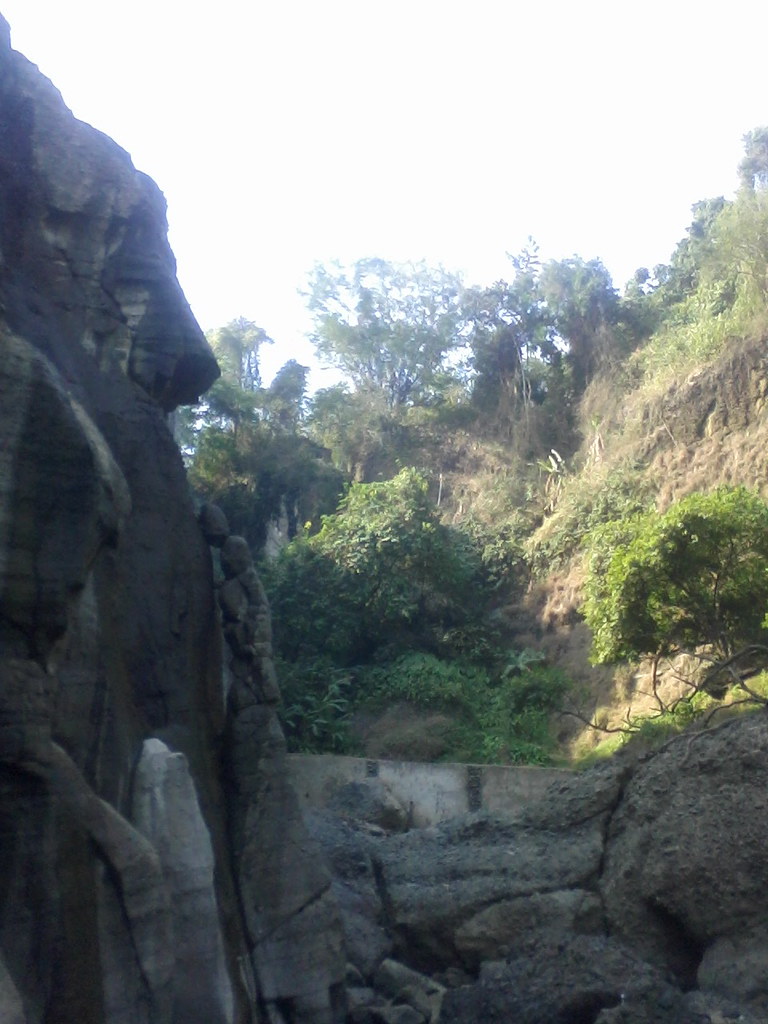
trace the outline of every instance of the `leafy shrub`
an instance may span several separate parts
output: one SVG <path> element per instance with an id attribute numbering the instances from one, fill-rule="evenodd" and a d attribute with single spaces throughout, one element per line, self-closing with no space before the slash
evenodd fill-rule
<path id="1" fill-rule="evenodd" d="M 287 662 L 326 656 L 339 666 L 351 664 L 367 653 L 368 647 L 361 621 L 361 595 L 357 580 L 343 571 L 329 558 L 317 550 L 308 538 L 297 538 L 282 550 L 277 559 L 262 566 L 261 573 L 272 611 L 274 647 L 278 655 Z"/>
<path id="2" fill-rule="evenodd" d="M 476 550 L 484 587 L 491 591 L 503 590 L 507 593 L 525 584 L 528 574 L 523 544 L 523 538 L 528 525 L 521 516 L 512 516 L 500 521 L 488 523 L 475 516 L 470 516 L 459 525 L 459 531 L 467 537 L 468 541 Z"/>
<path id="3" fill-rule="evenodd" d="M 764 616 L 768 601 L 768 507 L 756 494 L 744 488 L 723 487 L 709 494 L 695 494 L 672 506 L 663 516 L 649 513 L 606 526 L 593 535 L 584 614 L 593 634 L 595 661 L 614 662 L 650 655 L 657 657 L 708 645 L 725 658 L 742 644 L 765 638 Z"/>
<path id="4" fill-rule="evenodd" d="M 358 674 L 358 691 L 361 699 L 369 706 L 384 706 L 404 699 L 423 709 L 471 710 L 480 694 L 489 688 L 489 677 L 486 669 L 453 661 L 444 661 L 429 653 L 412 652 L 403 655 L 390 662 L 369 667 Z"/>
<path id="5" fill-rule="evenodd" d="M 487 669 L 464 663 L 442 661 L 430 654 L 406 654 L 392 662 L 369 668 L 358 674 L 355 699 L 358 706 L 377 708 L 405 700 L 423 710 L 443 710 L 454 714 L 456 722 L 452 749 L 445 755 L 447 759 L 481 762 L 549 764 L 554 746 L 549 717 L 559 706 L 569 684 L 562 672 L 535 663 L 540 659 L 529 652 L 516 657 L 501 676 L 492 676 Z"/>
<path id="6" fill-rule="evenodd" d="M 281 716 L 289 750 L 304 753 L 350 753 L 351 745 L 348 724 L 350 708 L 349 690 L 350 676 L 332 666 L 327 660 L 316 659 L 293 663 L 277 662 L 283 698 Z"/>
<path id="7" fill-rule="evenodd" d="M 265 567 L 265 585 L 274 611 L 276 648 L 283 657 L 294 658 L 303 653 L 329 653 L 340 665 L 369 660 L 378 648 L 432 649 L 451 645 L 451 632 L 458 629 L 477 634 L 486 599 L 480 554 L 466 537 L 440 523 L 436 510 L 428 498 L 426 481 L 413 469 L 404 469 L 392 481 L 352 485 L 334 515 L 323 517 L 321 530 L 312 536 L 295 540 L 284 549 L 276 563 Z"/>
<path id="8" fill-rule="evenodd" d="M 539 665 L 532 666 L 510 672 L 489 692 L 487 703 L 482 708 L 478 716 L 482 739 L 483 760 L 504 763 L 550 764 L 554 744 L 549 717 L 559 706 L 569 686 L 568 680 L 559 670 Z"/>

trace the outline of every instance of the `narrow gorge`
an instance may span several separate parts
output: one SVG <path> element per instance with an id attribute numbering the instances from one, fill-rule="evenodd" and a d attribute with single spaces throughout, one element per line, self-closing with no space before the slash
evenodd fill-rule
<path id="1" fill-rule="evenodd" d="M 288 780 L 268 604 L 249 549 L 214 505 L 195 508 L 170 423 L 177 407 L 193 403 L 218 378 L 218 366 L 177 282 L 162 193 L 115 142 L 73 117 L 55 87 L 11 45 L 9 26 L 0 18 L 0 1023 L 7 1024 L 483 1024 L 494 1021 L 531 1024 L 763 1024 L 768 1018 L 768 723 L 764 708 L 706 732 L 680 736 L 652 755 L 626 751 L 602 766 L 559 779 L 532 805 L 508 817 L 477 812 L 429 828 L 383 827 L 375 808 L 392 798 L 370 779 L 359 809 L 302 814 Z M 756 354 L 756 375 L 765 380 L 764 356 Z"/>

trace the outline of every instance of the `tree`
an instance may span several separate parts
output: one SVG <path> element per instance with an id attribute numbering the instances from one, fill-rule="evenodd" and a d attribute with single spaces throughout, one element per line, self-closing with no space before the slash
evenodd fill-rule
<path id="1" fill-rule="evenodd" d="M 239 317 L 229 322 L 226 326 L 207 332 L 207 338 L 217 358 L 223 375 L 243 390 L 253 392 L 257 391 L 261 384 L 259 364 L 259 350 L 263 344 L 272 344 L 272 340 L 264 329 L 244 317 Z"/>
<path id="2" fill-rule="evenodd" d="M 684 237 L 676 247 L 668 267 L 657 268 L 657 275 L 660 279 L 659 298 L 668 306 L 682 301 L 696 290 L 711 266 L 715 247 L 713 239 L 716 224 L 727 204 L 723 196 L 696 202 L 692 208 L 693 217 Z"/>
<path id="3" fill-rule="evenodd" d="M 279 369 L 272 382 L 262 395 L 261 404 L 266 420 L 278 429 L 295 433 L 304 417 L 309 368 L 300 364 L 292 358 Z"/>
<path id="4" fill-rule="evenodd" d="M 261 382 L 259 363 L 259 351 L 262 345 L 271 344 L 272 340 L 264 330 L 251 321 L 241 317 L 230 322 L 224 327 L 208 332 L 206 336 L 219 363 L 221 375 L 204 397 L 199 413 L 206 426 L 216 426 L 227 431 L 231 431 L 236 438 L 243 424 L 255 421 Z"/>
<path id="5" fill-rule="evenodd" d="M 186 418 L 185 450 L 189 461 L 189 481 L 199 496 L 221 505 L 234 531 L 243 534 L 256 549 L 264 543 L 269 523 L 281 518 L 287 520 L 289 534 L 294 534 L 302 520 L 334 507 L 342 486 L 341 474 L 328 464 L 325 451 L 297 431 L 303 414 L 308 369 L 293 360 L 283 365 L 268 388 L 262 388 L 258 357 L 261 346 L 272 342 L 263 329 L 241 317 L 207 335 L 222 369 L 222 376 Z"/>
<path id="6" fill-rule="evenodd" d="M 609 273 L 599 260 L 585 261 L 578 256 L 560 261 L 550 261 L 543 267 L 540 279 L 542 296 L 557 334 L 567 343 L 567 360 L 570 365 L 574 389 L 580 395 L 598 367 L 607 360 L 615 346 L 615 337 L 612 329 L 619 318 L 619 301 Z"/>
<path id="7" fill-rule="evenodd" d="M 455 543 L 452 530 L 440 523 L 437 511 L 429 497 L 426 480 L 414 469 L 408 468 L 389 481 L 352 485 L 340 503 L 336 515 L 324 517 L 322 529 L 312 540 L 313 547 L 359 581 L 361 605 L 367 615 L 369 628 L 378 632 L 401 623 L 416 624 L 420 618 L 441 619 L 465 596 L 478 565 L 471 563 L 468 550 Z"/>
<path id="8" fill-rule="evenodd" d="M 510 257 L 515 271 L 512 283 L 501 280 L 484 289 L 468 289 L 464 296 L 465 315 L 472 325 L 470 341 L 474 374 L 473 401 L 493 417 L 498 426 L 509 428 L 517 418 L 521 409 L 525 410 L 533 402 L 541 401 L 546 393 L 546 368 L 559 365 L 559 352 L 554 344 L 552 327 L 543 307 L 539 283 L 540 267 L 535 244 L 531 242 L 519 255 Z"/>
<path id="9" fill-rule="evenodd" d="M 320 357 L 343 372 L 358 390 L 382 391 L 389 409 L 428 400 L 433 394 L 437 378 L 447 356 L 461 341 L 460 280 L 442 269 L 431 269 L 422 264 L 397 265 L 380 259 L 364 259 L 346 270 L 337 264 L 330 267 L 317 266 L 310 280 L 309 307 L 315 318 L 313 340 Z"/>
<path id="10" fill-rule="evenodd" d="M 431 647 L 444 632 L 458 622 L 473 622 L 483 608 L 477 584 L 482 571 L 480 553 L 462 536 L 441 523 L 422 476 L 414 469 L 404 469 L 390 481 L 351 485 L 335 514 L 323 517 L 321 530 L 312 536 L 298 539 L 286 548 L 266 579 L 275 618 L 276 647 L 283 656 L 294 660 L 302 650 L 318 655 L 331 651 L 339 664 L 368 658 L 378 646 Z"/>
<path id="11" fill-rule="evenodd" d="M 709 494 L 694 494 L 671 507 L 664 515 L 644 514 L 622 523 L 609 524 L 594 535 L 584 608 L 585 618 L 593 634 L 594 661 L 608 663 L 651 656 L 657 661 L 659 657 L 709 646 L 716 658 L 728 659 L 742 645 L 765 639 L 764 617 L 768 602 L 768 506 L 756 494 L 744 488 L 723 487 Z"/>
<path id="12" fill-rule="evenodd" d="M 745 154 L 738 167 L 739 176 L 743 187 L 748 190 L 753 191 L 762 190 L 768 188 L 768 126 L 761 126 L 743 135 Z"/>
<path id="13" fill-rule="evenodd" d="M 381 452 L 386 432 L 385 425 L 391 418 L 383 393 L 351 392 L 347 384 L 339 384 L 317 391 L 311 401 L 306 425 L 309 435 L 318 443 L 330 450 L 334 464 L 340 466 L 352 479 L 358 479 L 365 475 L 366 466 L 370 458 Z"/>
<path id="14" fill-rule="evenodd" d="M 725 206 L 712 227 L 711 236 L 711 250 L 708 267 L 710 280 L 718 283 L 727 305 L 733 305 L 738 294 L 752 302 L 752 308 L 758 311 L 764 309 L 768 299 L 768 190 L 743 189 L 737 196 L 735 201 Z"/>

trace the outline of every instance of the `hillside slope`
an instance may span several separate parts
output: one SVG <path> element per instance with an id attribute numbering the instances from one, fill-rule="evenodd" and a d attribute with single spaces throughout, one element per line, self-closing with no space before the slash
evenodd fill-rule
<path id="1" fill-rule="evenodd" d="M 597 379 L 583 401 L 586 411 L 602 398 L 605 417 L 584 441 L 573 462 L 582 468 L 567 479 L 556 508 L 543 522 L 532 540 L 532 550 L 545 549 L 560 532 L 569 532 L 571 539 L 580 513 L 586 517 L 607 487 L 624 478 L 661 513 L 671 504 L 695 492 L 707 492 L 721 485 L 744 485 L 768 497 L 768 345 L 763 334 L 734 340 L 716 358 L 692 371 L 669 379 L 663 387 L 640 387 L 631 393 L 610 392 L 611 380 Z M 584 577 L 584 550 L 577 547 L 566 559 L 532 583 L 523 601 L 504 610 L 510 629 L 518 643 L 540 646 L 590 693 L 583 710 L 593 713 L 599 708 L 602 724 L 615 725 L 623 720 L 630 706 L 638 714 L 652 706 L 644 685 L 646 672 L 643 666 L 617 669 L 590 665 L 591 636 L 579 613 Z M 561 740 L 595 742 L 598 736 L 572 721 L 561 732 Z M 668 697 L 679 691 L 679 684 L 669 675 L 661 688 Z"/>

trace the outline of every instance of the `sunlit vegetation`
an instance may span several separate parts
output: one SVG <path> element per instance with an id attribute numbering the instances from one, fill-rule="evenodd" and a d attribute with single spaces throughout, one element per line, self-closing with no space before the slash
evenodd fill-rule
<path id="1" fill-rule="evenodd" d="M 573 701 L 565 675 L 516 641 L 509 610 L 531 584 L 575 566 L 586 581 L 581 612 L 592 632 L 595 660 L 629 665 L 690 652 L 713 665 L 729 662 L 743 646 L 762 646 L 768 599 L 768 512 L 754 486 L 712 490 L 674 502 L 659 500 L 661 481 L 646 466 L 647 436 L 654 429 L 682 448 L 655 403 L 689 377 L 768 330 L 768 128 L 746 135 L 740 189 L 732 201 L 719 197 L 696 203 L 690 227 L 665 266 L 639 269 L 621 293 L 598 258 L 541 262 L 535 242 L 511 257 L 508 279 L 470 286 L 444 269 L 372 259 L 314 268 L 306 292 L 318 358 L 341 372 L 342 383 L 309 395 L 306 368 L 289 361 L 267 386 L 260 380 L 259 352 L 272 341 L 251 321 L 237 320 L 209 336 L 222 370 L 222 378 L 178 426 L 192 487 L 201 499 L 216 501 L 257 550 L 263 550 L 270 524 L 282 526 L 282 549 L 270 551 L 262 569 L 272 606 L 287 735 L 296 750 L 356 750 L 355 715 L 397 705 L 449 716 L 441 757 L 543 763 L 555 753 L 553 715 Z M 606 744 L 613 750 L 629 736 L 666 736 L 701 719 L 747 679 L 733 667 L 719 693 L 696 682 L 683 698 L 628 719 Z"/>

